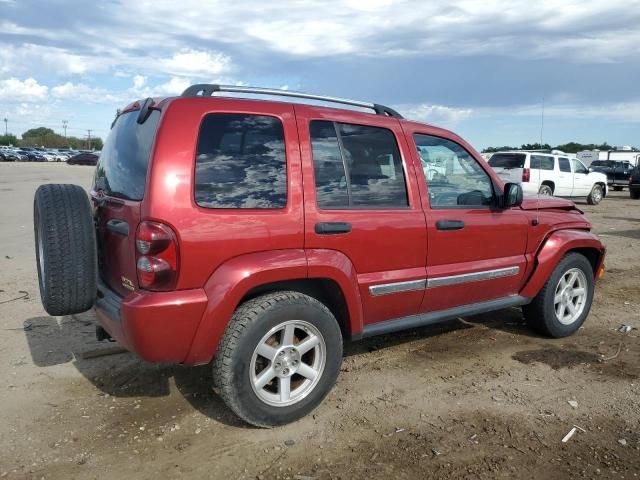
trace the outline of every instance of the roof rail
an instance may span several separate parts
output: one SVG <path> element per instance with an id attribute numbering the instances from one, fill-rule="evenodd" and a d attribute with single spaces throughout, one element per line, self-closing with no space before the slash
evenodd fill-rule
<path id="1" fill-rule="evenodd" d="M 377 114 L 400 119 L 404 118 L 398 112 L 389 107 L 379 104 L 326 96 L 316 95 L 285 90 L 273 89 L 255 87 L 235 86 L 212 84 L 197 84 L 189 87 L 180 95 L 184 97 L 205 96 L 210 96 L 217 92 L 229 92 L 292 97 L 336 103 L 359 107 L 372 109 Z"/>

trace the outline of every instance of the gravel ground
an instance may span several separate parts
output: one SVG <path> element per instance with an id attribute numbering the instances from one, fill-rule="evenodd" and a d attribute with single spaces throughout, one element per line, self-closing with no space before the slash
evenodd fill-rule
<path id="1" fill-rule="evenodd" d="M 629 200 L 627 192 L 616 192 L 595 208 L 578 201 L 608 247 L 607 272 L 597 289 L 593 310 L 585 326 L 569 339 L 551 340 L 534 335 L 524 324 L 519 310 L 511 309 L 346 345 L 344 364 L 336 387 L 314 414 L 290 426 L 267 430 L 251 428 L 238 421 L 212 392 L 209 366 L 193 368 L 148 364 L 127 353 L 88 358 L 115 345 L 96 342 L 91 314 L 54 318 L 43 312 L 37 288 L 32 229 L 32 198 L 37 185 L 48 182 L 90 184 L 93 168 L 52 164 L 5 164 L 0 164 L 0 314 L 2 318 L 0 340 L 0 478 L 92 479 L 97 478 L 289 478 L 293 479 L 370 478 L 637 478 L 640 474 L 640 348 L 638 340 L 640 324 L 640 202 Z M 637 328 L 624 335 L 616 330 L 622 323 Z M 561 440 L 576 425 L 576 434 L 564 444 Z"/>

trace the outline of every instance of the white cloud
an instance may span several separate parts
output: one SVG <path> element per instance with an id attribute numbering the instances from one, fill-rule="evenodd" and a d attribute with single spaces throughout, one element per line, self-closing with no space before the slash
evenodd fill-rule
<path id="1" fill-rule="evenodd" d="M 28 44 L 16 45 L 0 44 L 0 74 L 33 74 L 34 69 L 41 73 L 52 74 L 56 76 L 73 75 L 82 75 L 92 72 L 101 72 L 107 70 L 111 65 L 108 59 L 73 53 L 64 49 L 44 45 Z"/>
<path id="2" fill-rule="evenodd" d="M 71 100 L 77 102 L 104 104 L 110 105 L 122 102 L 122 96 L 113 93 L 101 88 L 95 88 L 82 83 L 76 84 L 67 81 L 65 84 L 55 86 L 51 88 L 51 93 L 54 98 Z"/>
<path id="3" fill-rule="evenodd" d="M 40 102 L 47 99 L 48 92 L 48 87 L 40 84 L 33 78 L 28 78 L 24 80 L 20 80 L 12 77 L 4 80 L 0 80 L 0 101 L 9 103 L 28 102 Z"/>
<path id="4" fill-rule="evenodd" d="M 407 105 L 398 107 L 399 112 L 408 119 L 439 125 L 454 125 L 468 118 L 473 114 L 473 110 L 469 108 L 457 108 L 439 105 L 419 104 L 417 105 Z"/>
<path id="5" fill-rule="evenodd" d="M 140 89 L 145 85 L 146 81 L 146 77 L 145 77 L 141 75 L 135 75 L 133 78 L 133 88 L 136 89 Z"/>
<path id="6" fill-rule="evenodd" d="M 158 60 L 159 70 L 167 74 L 187 76 L 196 76 L 201 77 L 214 76 L 225 72 L 229 70 L 231 62 L 229 57 L 218 52 L 202 51 L 191 49 L 183 49 L 179 52 L 174 54 L 172 57 Z"/>

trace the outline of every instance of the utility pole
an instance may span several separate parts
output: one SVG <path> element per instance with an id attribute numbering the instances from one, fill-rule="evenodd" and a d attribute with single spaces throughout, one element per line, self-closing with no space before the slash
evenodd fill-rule
<path id="1" fill-rule="evenodd" d="M 86 130 L 88 131 L 88 149 L 91 149 L 91 129 Z"/>
<path id="2" fill-rule="evenodd" d="M 8 136 L 8 118 L 6 117 L 4 118 L 5 128 L 5 136 Z"/>
<path id="3" fill-rule="evenodd" d="M 63 119 L 62 124 L 64 131 L 64 135 L 66 141 L 67 138 L 67 131 L 68 121 Z"/>
<path id="4" fill-rule="evenodd" d="M 545 103 L 545 99 L 546 98 L 542 97 L 542 101 L 541 118 L 540 140 L 540 148 L 542 149 L 543 136 L 544 124 L 544 115 Z"/>

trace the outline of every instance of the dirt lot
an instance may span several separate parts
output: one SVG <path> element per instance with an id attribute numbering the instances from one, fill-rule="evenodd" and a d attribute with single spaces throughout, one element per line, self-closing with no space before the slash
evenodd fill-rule
<path id="1" fill-rule="evenodd" d="M 640 202 L 629 200 L 627 192 L 615 192 L 599 206 L 591 207 L 579 201 L 608 247 L 607 274 L 599 286 L 590 319 L 575 336 L 562 340 L 549 340 L 530 333 L 516 308 L 347 345 L 344 365 L 335 389 L 313 415 L 292 425 L 271 430 L 253 429 L 239 422 L 210 390 L 210 369 L 145 364 L 130 353 L 84 358 L 115 345 L 96 342 L 91 315 L 55 318 L 45 315 L 37 292 L 32 227 L 32 197 L 39 183 L 66 182 L 89 186 L 93 168 L 57 164 L 0 164 L 0 314 L 2 319 L 0 339 L 0 478 L 88 479 L 93 478 L 363 478 L 565 478 L 570 477 L 637 478 L 640 474 L 640 350 L 638 329 L 624 335 L 616 330 L 623 323 L 640 329 Z M 576 425 L 581 428 L 566 444 L 560 441 Z"/>

